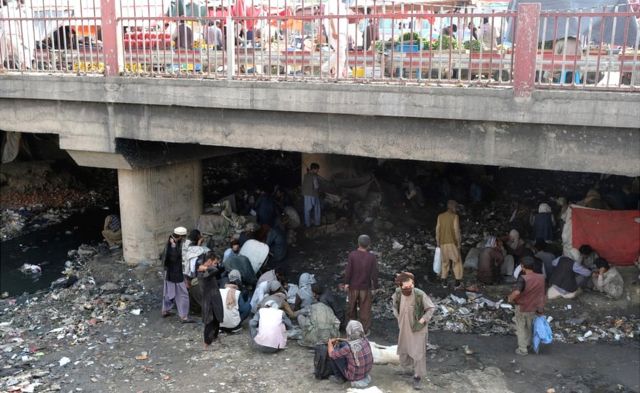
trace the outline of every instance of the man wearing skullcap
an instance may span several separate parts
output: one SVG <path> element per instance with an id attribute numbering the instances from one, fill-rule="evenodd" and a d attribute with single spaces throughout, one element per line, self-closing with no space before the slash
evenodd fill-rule
<path id="1" fill-rule="evenodd" d="M 176 227 L 167 242 L 163 258 L 165 273 L 165 277 L 163 291 L 162 316 L 166 317 L 171 315 L 170 311 L 175 303 L 180 318 L 183 323 L 190 323 L 194 321 L 188 317 L 189 305 L 189 296 L 185 278 L 183 274 L 182 257 L 182 245 L 188 230 L 183 227 Z"/>

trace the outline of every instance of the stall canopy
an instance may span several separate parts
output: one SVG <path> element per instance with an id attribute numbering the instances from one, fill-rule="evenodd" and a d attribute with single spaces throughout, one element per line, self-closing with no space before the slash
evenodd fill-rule
<path id="1" fill-rule="evenodd" d="M 633 46 L 638 44 L 638 19 L 631 17 L 604 17 L 583 18 L 580 22 L 578 17 L 557 17 L 557 24 L 556 39 L 565 38 L 565 25 L 568 19 L 567 37 L 588 37 L 590 29 L 591 41 L 595 43 L 607 43 L 617 45 Z M 615 11 L 624 12 L 632 12 L 632 7 L 629 0 L 535 0 L 536 4 L 540 2 L 542 11 L 556 11 L 611 12 Z M 550 19 L 545 27 L 542 22 L 539 29 L 539 41 L 553 39 L 555 27 L 555 19 Z M 533 2 L 529 0 L 511 0 L 509 10 L 516 11 L 519 4 Z M 509 41 L 513 43 L 513 23 L 509 23 L 507 34 Z M 625 31 L 628 27 L 628 30 L 625 37 Z"/>

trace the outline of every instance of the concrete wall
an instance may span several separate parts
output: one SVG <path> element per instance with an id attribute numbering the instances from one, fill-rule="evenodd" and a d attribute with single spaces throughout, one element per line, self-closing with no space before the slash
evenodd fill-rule
<path id="1" fill-rule="evenodd" d="M 514 98 L 512 89 L 445 87 L 408 85 L 316 83 L 248 81 L 230 81 L 148 78 L 106 78 L 46 75 L 3 75 L 0 79 L 0 99 L 43 100 L 59 101 L 62 110 L 66 101 L 96 102 L 114 104 L 176 106 L 199 108 L 238 109 L 244 110 L 397 117 L 403 117 L 545 124 L 640 128 L 640 118 L 637 114 L 640 103 L 640 93 L 573 90 L 537 90 L 527 99 Z M 37 122 L 39 116 L 35 114 L 31 117 Z M 76 117 L 81 121 L 81 112 Z"/>
<path id="2" fill-rule="evenodd" d="M 197 220 L 203 209 L 202 178 L 202 169 L 200 160 L 185 163 L 145 169 L 118 169 L 119 196 L 123 237 L 123 250 L 125 261 L 131 265 L 144 261 L 157 262 L 165 243 L 175 227 L 182 226 L 191 229 L 195 227 Z"/>
<path id="3" fill-rule="evenodd" d="M 441 88 L 402 86 L 222 81 L 203 81 L 132 78 L 94 78 L 46 76 L 3 76 L 0 80 L 0 128 L 9 131 L 58 133 L 62 149 L 116 154 L 116 138 L 160 142 L 186 143 L 231 148 L 247 148 L 462 163 L 573 171 L 596 172 L 635 176 L 640 174 L 640 94 L 579 91 L 536 91 L 530 99 L 516 100 L 510 90 L 474 88 Z"/>

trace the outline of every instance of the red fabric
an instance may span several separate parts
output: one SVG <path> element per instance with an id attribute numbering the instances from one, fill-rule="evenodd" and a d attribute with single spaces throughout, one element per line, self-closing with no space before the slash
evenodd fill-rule
<path id="1" fill-rule="evenodd" d="M 571 220 L 572 224 L 572 246 L 578 249 L 581 245 L 588 244 L 603 258 L 615 265 L 632 265 L 640 253 L 640 224 L 634 220 L 640 217 L 640 211 L 636 210 L 624 211 L 612 211 L 583 208 L 572 206 Z"/>
<path id="2" fill-rule="evenodd" d="M 208 9 L 208 17 L 212 17 L 221 18 L 226 17 L 228 13 L 226 9 L 223 8 L 219 9 L 210 9 L 212 8 Z"/>

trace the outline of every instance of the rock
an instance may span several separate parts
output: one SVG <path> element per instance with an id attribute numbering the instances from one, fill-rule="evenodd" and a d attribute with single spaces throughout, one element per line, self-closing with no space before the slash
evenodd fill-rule
<path id="1" fill-rule="evenodd" d="M 119 286 L 111 282 L 108 282 L 100 286 L 100 289 L 104 292 L 115 292 L 119 290 L 120 288 Z"/>

